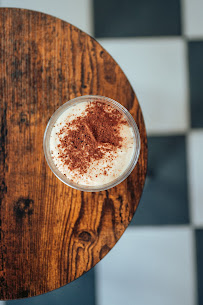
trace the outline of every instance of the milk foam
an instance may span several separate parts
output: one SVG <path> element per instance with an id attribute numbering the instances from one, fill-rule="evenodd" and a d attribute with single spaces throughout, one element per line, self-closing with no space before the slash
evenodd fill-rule
<path id="1" fill-rule="evenodd" d="M 136 146 L 133 130 L 128 124 L 121 125 L 120 131 L 120 135 L 123 139 L 121 148 L 117 148 L 115 152 L 106 152 L 103 158 L 99 160 L 92 161 L 86 173 L 80 174 L 78 170 L 70 170 L 67 165 L 63 163 L 59 156 L 60 154 L 58 146 L 60 142 L 58 134 L 62 128 L 66 125 L 67 122 L 71 122 L 79 116 L 84 116 L 86 108 L 90 102 L 82 102 L 70 107 L 63 112 L 57 120 L 51 132 L 50 143 L 50 147 L 51 155 L 55 164 L 61 173 L 65 175 L 69 179 L 76 183 L 83 185 L 90 186 L 100 186 L 109 183 L 113 181 L 121 175 L 127 168 L 131 162 L 135 151 L 135 144 Z"/>

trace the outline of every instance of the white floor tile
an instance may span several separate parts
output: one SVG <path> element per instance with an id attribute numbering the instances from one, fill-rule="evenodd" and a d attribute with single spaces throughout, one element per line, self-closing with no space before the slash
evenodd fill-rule
<path id="1" fill-rule="evenodd" d="M 203 38 L 203 1 L 201 0 L 182 0 L 182 5 L 184 21 L 183 25 L 184 31 L 184 33 L 188 38 L 195 39 Z"/>
<path id="2" fill-rule="evenodd" d="M 189 183 L 190 199 L 192 219 L 193 224 L 199 227 L 203 227 L 203 182 L 202 184 L 203 170 L 202 154 L 203 150 L 203 129 L 201 130 L 191 131 L 188 137 L 187 149 L 188 153 L 188 177 Z"/>
<path id="3" fill-rule="evenodd" d="M 189 123 L 188 116 L 187 90 L 186 55 L 185 45 L 181 38 L 134 38 L 130 39 L 100 39 L 99 41 L 110 54 L 114 57 L 125 73 L 133 87 L 138 97 L 145 118 L 147 130 L 149 134 L 164 134 L 184 132 L 188 127 Z"/>
<path id="4" fill-rule="evenodd" d="M 54 1 L 56 0 L 33 0 L 35 1 L 27 0 L 1 0 L 1 7 L 15 7 L 29 9 L 43 12 L 55 16 L 72 24 L 89 34 L 92 35 L 93 31 L 93 22 L 92 9 L 91 0 L 60 0 Z"/>
<path id="5" fill-rule="evenodd" d="M 96 281 L 97 305 L 105 305 L 109 304 L 114 305 L 134 305 L 132 304 L 144 305 L 148 304 L 153 305 L 195 305 L 195 297 L 193 255 L 193 236 L 190 227 L 163 227 L 161 228 L 129 228 L 115 247 L 97 266 L 96 271 Z"/>

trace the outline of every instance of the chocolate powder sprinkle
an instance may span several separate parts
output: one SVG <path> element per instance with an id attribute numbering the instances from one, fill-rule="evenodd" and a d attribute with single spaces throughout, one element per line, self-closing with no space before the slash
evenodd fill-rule
<path id="1" fill-rule="evenodd" d="M 60 152 L 59 156 L 64 164 L 68 166 L 69 170 L 76 170 L 81 174 L 86 173 L 90 165 L 93 161 L 102 159 L 107 152 L 117 151 L 115 150 L 121 147 L 123 138 L 120 135 L 120 126 L 128 122 L 124 120 L 123 115 L 116 109 L 101 102 L 92 102 L 89 103 L 83 116 L 80 116 L 64 126 L 59 133 L 60 144 L 58 146 Z"/>

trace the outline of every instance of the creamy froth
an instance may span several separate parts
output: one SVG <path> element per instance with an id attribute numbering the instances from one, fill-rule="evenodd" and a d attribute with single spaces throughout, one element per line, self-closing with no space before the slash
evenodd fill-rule
<path id="1" fill-rule="evenodd" d="M 120 114 L 114 107 L 100 103 L 92 102 L 82 102 L 71 106 L 62 113 L 53 126 L 50 139 L 50 148 L 52 159 L 60 172 L 69 179 L 79 184 L 89 186 L 100 186 L 111 182 L 120 176 L 128 167 L 133 157 L 136 145 L 133 130 L 128 123 L 123 114 Z M 94 122 L 94 113 L 97 109 L 102 112 Z M 73 136 L 75 133 L 79 137 L 75 140 Z M 118 118 L 118 123 L 116 126 L 116 118 Z M 105 141 L 105 131 L 107 140 Z M 79 146 L 74 143 L 80 143 Z M 102 125 L 100 127 L 100 119 Z M 112 132 L 108 131 L 112 128 Z M 115 137 L 115 144 L 113 140 Z M 104 119 L 102 121 L 102 115 Z M 104 126 L 106 121 L 106 127 Z"/>

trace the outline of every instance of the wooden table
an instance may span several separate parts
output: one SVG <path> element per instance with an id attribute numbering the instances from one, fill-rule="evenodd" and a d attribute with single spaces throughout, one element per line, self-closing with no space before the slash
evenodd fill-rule
<path id="1" fill-rule="evenodd" d="M 72 25 L 51 16 L 27 10 L 0 8 L 0 15 L 0 299 L 15 299 L 39 295 L 67 284 L 85 273 L 101 260 L 117 242 L 131 221 L 140 199 L 144 184 L 147 166 L 147 139 L 142 113 L 135 94 L 126 77 L 116 62 L 94 39 Z M 141 151 L 138 163 L 129 178 L 119 185 L 107 191 L 92 193 L 81 192 L 68 187 L 58 180 L 52 173 L 45 160 L 42 144 L 44 131 L 49 118 L 58 107 L 73 97 L 89 94 L 107 96 L 119 102 L 129 110 L 137 123 L 141 137 Z"/>

